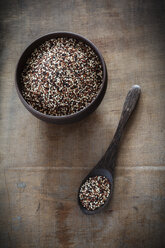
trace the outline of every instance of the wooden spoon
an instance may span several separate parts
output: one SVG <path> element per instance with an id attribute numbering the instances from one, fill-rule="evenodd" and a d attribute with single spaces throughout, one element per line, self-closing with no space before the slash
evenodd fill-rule
<path id="1" fill-rule="evenodd" d="M 134 85 L 130 90 L 127 95 L 123 108 L 118 126 L 115 133 L 111 143 L 106 152 L 99 162 L 97 164 L 84 179 L 81 184 L 78 193 L 78 203 L 83 213 L 88 214 L 94 214 L 99 212 L 104 209 L 107 205 L 112 195 L 113 187 L 113 175 L 115 164 L 118 147 L 120 140 L 127 122 L 137 103 L 141 92 L 141 90 L 140 86 L 136 85 Z M 104 176 L 109 180 L 111 188 L 111 191 L 109 196 L 103 205 L 98 208 L 94 210 L 89 210 L 82 206 L 79 196 L 80 189 L 81 187 L 89 177 L 93 177 L 95 176 Z"/>

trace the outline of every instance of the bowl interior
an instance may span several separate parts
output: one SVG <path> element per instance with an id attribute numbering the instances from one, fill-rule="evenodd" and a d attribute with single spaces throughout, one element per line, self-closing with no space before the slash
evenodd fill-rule
<path id="1" fill-rule="evenodd" d="M 97 100 L 97 98 L 99 98 L 101 92 L 103 91 L 103 94 L 104 95 L 106 88 L 107 79 L 107 75 L 106 66 L 103 58 L 99 51 L 92 42 L 88 40 L 80 35 L 74 33 L 64 32 L 58 32 L 56 33 L 51 33 L 41 37 L 30 44 L 25 50 L 19 60 L 17 65 L 16 72 L 16 86 L 18 94 L 22 102 L 27 109 L 33 114 L 37 117 L 39 117 L 46 120 L 47 119 L 51 120 L 55 119 L 58 120 L 66 118 L 67 119 L 73 119 L 75 115 L 76 116 L 79 116 L 85 111 L 89 108 L 90 110 L 90 106 L 95 105 L 95 102 L 97 103 L 98 100 L 99 103 L 97 105 L 102 101 L 103 96 L 101 98 Z M 36 48 L 42 44 L 46 41 L 55 38 L 63 38 L 61 37 L 75 38 L 85 43 L 91 47 L 95 52 L 99 58 L 102 65 L 103 75 L 101 87 L 95 99 L 85 108 L 77 112 L 70 115 L 58 116 L 47 115 L 40 112 L 31 107 L 25 100 L 22 95 L 22 91 L 21 76 L 23 70 L 26 62 L 29 57 L 34 50 Z"/>

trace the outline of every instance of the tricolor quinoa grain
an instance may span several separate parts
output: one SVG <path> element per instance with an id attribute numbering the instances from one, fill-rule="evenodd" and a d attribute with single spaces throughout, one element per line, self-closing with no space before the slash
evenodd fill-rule
<path id="1" fill-rule="evenodd" d="M 100 207 L 105 204 L 105 202 L 109 196 L 111 191 L 110 186 L 109 180 L 106 177 L 102 176 L 94 176 L 96 177 L 91 177 L 87 180 L 85 182 L 81 187 L 80 189 L 79 196 L 80 201 L 83 207 L 87 209 L 88 210 L 94 210 Z"/>
<path id="2" fill-rule="evenodd" d="M 91 103 L 96 97 L 101 88 L 103 72 L 101 63 L 98 57 L 92 48 L 85 43 L 73 38 L 57 38 L 46 41 L 33 51 L 31 55 L 27 61 L 21 76 L 22 90 L 22 94 L 27 103 L 37 110 L 45 114 L 57 116 L 68 115 L 73 114 L 83 109 Z"/>

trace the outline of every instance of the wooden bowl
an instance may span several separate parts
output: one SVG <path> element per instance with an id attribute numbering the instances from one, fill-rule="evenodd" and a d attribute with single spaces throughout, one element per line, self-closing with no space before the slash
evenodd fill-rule
<path id="1" fill-rule="evenodd" d="M 107 72 L 105 63 L 103 58 L 101 54 L 94 44 L 90 41 L 78 34 L 67 32 L 57 32 L 55 33 L 51 33 L 43 36 L 39 38 L 30 44 L 25 50 L 21 56 L 18 62 L 16 69 L 15 79 L 17 92 L 20 99 L 23 104 L 27 109 L 30 112 L 36 117 L 44 121 L 53 123 L 58 124 L 63 124 L 72 123 L 80 120 L 84 118 L 95 110 L 101 102 L 104 96 L 107 86 Z M 21 88 L 21 75 L 24 68 L 26 62 L 28 58 L 34 50 L 36 48 L 41 45 L 44 41 L 54 38 L 58 38 L 56 37 L 64 37 L 75 38 L 81 41 L 82 41 L 91 47 L 95 52 L 98 56 L 102 65 L 103 71 L 103 76 L 101 89 L 95 99 L 85 108 L 75 113 L 70 115 L 56 116 L 44 114 L 36 110 L 26 102 L 22 95 Z"/>

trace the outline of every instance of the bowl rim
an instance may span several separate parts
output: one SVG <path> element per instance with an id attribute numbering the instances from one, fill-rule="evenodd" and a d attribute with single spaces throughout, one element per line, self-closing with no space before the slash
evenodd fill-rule
<path id="1" fill-rule="evenodd" d="M 15 83 L 18 95 L 20 99 L 26 108 L 32 113 L 33 113 L 38 116 L 38 115 L 42 118 L 46 118 L 50 120 L 60 120 L 71 119 L 75 117 L 77 117 L 85 112 L 97 101 L 105 87 L 107 83 L 107 71 L 105 62 L 103 57 L 97 47 L 88 39 L 81 35 L 77 33 L 64 31 L 58 31 L 56 32 L 51 32 L 44 35 L 40 36 L 27 45 L 23 51 L 17 63 L 15 73 Z M 55 38 L 59 36 L 60 37 L 68 37 L 77 39 L 84 42 L 85 43 L 91 47 L 95 52 L 99 58 L 102 65 L 103 75 L 102 80 L 101 87 L 97 95 L 93 100 L 93 101 L 86 106 L 86 107 L 79 111 L 72 114 L 58 116 L 45 114 L 35 109 L 29 104 L 25 100 L 19 87 L 19 83 L 18 78 L 20 76 L 18 72 L 22 58 L 25 56 L 29 49 L 36 44 L 36 48 L 37 47 L 37 43 L 43 40 L 44 43 L 44 41 L 52 39 L 55 34 Z"/>

